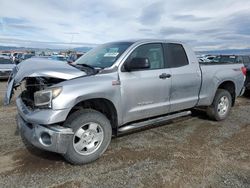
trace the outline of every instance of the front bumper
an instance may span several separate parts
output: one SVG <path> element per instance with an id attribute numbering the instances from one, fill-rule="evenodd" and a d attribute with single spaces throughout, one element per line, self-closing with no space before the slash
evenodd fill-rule
<path id="1" fill-rule="evenodd" d="M 70 109 L 63 109 L 59 110 L 45 109 L 39 110 L 41 109 L 31 110 L 23 103 L 23 102 L 20 96 L 16 99 L 16 103 L 18 112 L 25 121 L 34 124 L 44 124 L 42 125 L 56 124 L 60 122 L 64 122 L 66 119 L 70 111 Z"/>
<path id="2" fill-rule="evenodd" d="M 17 122 L 18 132 L 20 132 L 21 136 L 25 138 L 30 143 L 38 148 L 53 152 L 59 153 L 63 154 L 66 153 L 68 145 L 71 141 L 73 136 L 73 132 L 72 129 L 63 127 L 58 125 L 49 126 L 45 126 L 37 124 L 31 124 L 27 122 L 25 122 L 20 115 L 17 115 Z"/>
<path id="3" fill-rule="evenodd" d="M 31 110 L 23 103 L 21 98 L 19 96 L 16 101 L 18 112 L 17 119 L 17 123 L 18 129 L 22 136 L 29 142 L 33 145 L 41 149 L 58 153 L 65 153 L 67 149 L 69 143 L 72 141 L 73 133 L 72 129 L 64 127 L 58 125 L 58 122 L 61 122 L 65 120 L 68 113 L 68 109 L 64 110 L 55 110 L 49 109 L 39 110 Z"/>

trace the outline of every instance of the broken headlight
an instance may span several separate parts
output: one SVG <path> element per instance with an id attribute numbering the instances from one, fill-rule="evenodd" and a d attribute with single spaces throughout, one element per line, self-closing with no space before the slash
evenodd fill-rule
<path id="1" fill-rule="evenodd" d="M 62 89 L 61 87 L 57 87 L 53 88 L 47 89 L 39 91 L 38 91 L 34 93 L 34 102 L 35 106 L 42 106 L 51 107 L 51 103 L 52 99 L 56 98 L 60 93 L 61 93 Z"/>

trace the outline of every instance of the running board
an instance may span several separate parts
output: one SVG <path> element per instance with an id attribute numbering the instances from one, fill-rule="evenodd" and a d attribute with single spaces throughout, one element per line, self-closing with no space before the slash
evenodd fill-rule
<path id="1" fill-rule="evenodd" d="M 152 119 L 137 123 L 135 123 L 128 125 L 122 127 L 118 129 L 118 133 L 122 133 L 138 129 L 155 124 L 170 120 L 181 117 L 190 115 L 191 113 L 191 111 L 185 111 L 181 112 L 165 116 Z"/>

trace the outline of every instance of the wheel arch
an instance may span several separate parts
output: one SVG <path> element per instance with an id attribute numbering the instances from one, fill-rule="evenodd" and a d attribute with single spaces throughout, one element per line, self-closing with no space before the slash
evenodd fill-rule
<path id="1" fill-rule="evenodd" d="M 232 106 L 234 106 L 236 97 L 236 87 L 234 82 L 230 80 L 226 81 L 222 81 L 224 82 L 220 83 L 216 91 L 219 89 L 223 89 L 226 90 L 231 94 L 232 98 Z"/>
<path id="2" fill-rule="evenodd" d="M 79 110 L 84 109 L 93 109 L 100 112 L 106 116 L 109 120 L 111 124 L 113 132 L 115 134 L 118 126 L 118 113 L 116 108 L 113 102 L 105 98 L 90 98 L 92 99 L 88 99 L 80 101 L 73 106 L 68 114 L 67 118 L 73 113 Z"/>

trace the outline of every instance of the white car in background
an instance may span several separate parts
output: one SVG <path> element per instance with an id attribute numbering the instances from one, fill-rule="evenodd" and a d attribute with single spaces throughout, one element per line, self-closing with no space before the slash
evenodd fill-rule
<path id="1" fill-rule="evenodd" d="M 9 56 L 0 55 L 0 79 L 8 79 L 11 73 L 13 68 L 16 66 L 13 62 Z"/>

